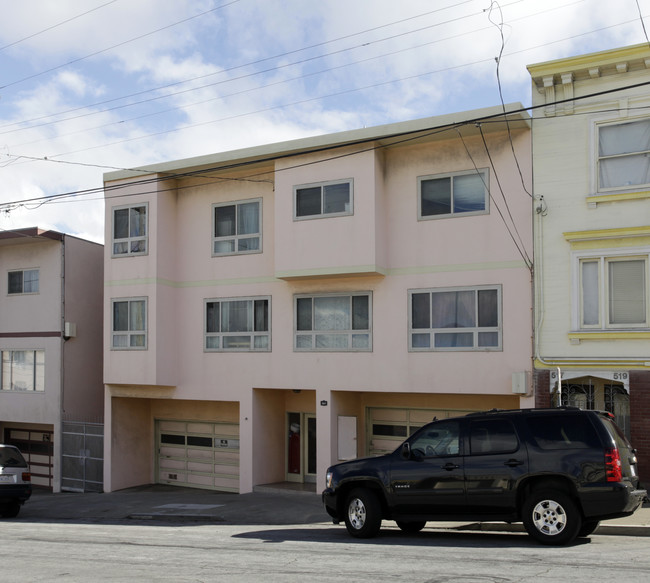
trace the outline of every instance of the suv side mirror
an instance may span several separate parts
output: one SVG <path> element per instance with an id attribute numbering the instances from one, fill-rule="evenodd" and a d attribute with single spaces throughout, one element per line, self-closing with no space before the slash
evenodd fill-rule
<path id="1" fill-rule="evenodd" d="M 402 459 L 406 460 L 410 460 L 411 458 L 411 450 L 410 443 L 406 442 L 402 444 L 401 451 L 401 455 Z"/>

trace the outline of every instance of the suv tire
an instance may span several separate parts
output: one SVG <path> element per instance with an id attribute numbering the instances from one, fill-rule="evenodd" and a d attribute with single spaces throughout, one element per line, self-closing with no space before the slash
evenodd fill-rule
<path id="1" fill-rule="evenodd" d="M 353 490 L 347 498 L 345 509 L 345 524 L 349 534 L 356 538 L 370 538 L 376 536 L 380 530 L 382 517 L 381 514 L 381 507 L 376 495 L 371 491 L 367 489 L 358 488 Z"/>
<path id="2" fill-rule="evenodd" d="M 556 490 L 539 490 L 533 491 L 523 504 L 523 523 L 529 535 L 543 544 L 552 545 L 561 545 L 569 543 L 577 537 L 582 527 L 582 517 L 575 503 L 567 493 Z"/>

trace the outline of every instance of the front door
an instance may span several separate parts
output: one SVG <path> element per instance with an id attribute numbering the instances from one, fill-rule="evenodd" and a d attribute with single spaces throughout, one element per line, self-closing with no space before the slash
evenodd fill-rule
<path id="1" fill-rule="evenodd" d="M 302 482 L 316 482 L 316 418 L 313 414 L 297 412 L 288 412 L 287 417 L 287 481 Z"/>

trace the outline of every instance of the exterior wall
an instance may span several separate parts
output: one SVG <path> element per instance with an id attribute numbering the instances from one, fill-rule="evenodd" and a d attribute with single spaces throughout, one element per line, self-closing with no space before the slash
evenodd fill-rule
<path id="1" fill-rule="evenodd" d="M 317 416 L 317 483 L 322 484 L 326 467 L 337 458 L 337 416 L 351 410 L 360 421 L 359 456 L 366 446 L 365 409 L 373 405 L 466 411 L 502 406 L 516 407 L 531 400 L 512 392 L 512 373 L 531 370 L 531 274 L 498 213 L 510 214 L 528 255 L 532 249 L 531 200 L 522 187 L 505 127 L 484 129 L 493 168 L 477 130 L 466 131 L 463 144 L 454 131 L 407 146 L 385 148 L 379 141 L 307 154 L 309 141 L 274 160 L 262 156 L 255 166 L 189 176 L 203 167 L 173 163 L 180 176 L 159 184 L 157 193 L 151 194 L 152 185 L 119 175 L 107 180 L 106 201 L 105 395 L 107 422 L 113 437 L 106 440 L 106 490 L 152 481 L 154 404 L 167 400 L 165 407 L 182 419 L 215 418 L 224 410 L 240 424 L 240 492 L 248 492 L 256 485 L 286 479 L 287 413 L 293 411 Z M 503 350 L 487 352 L 408 352 L 409 289 L 489 285 L 501 285 Z M 295 352 L 295 295 L 337 293 L 371 292 L 372 296 L 372 350 L 368 352 Z M 267 352 L 206 352 L 205 347 L 205 300 L 260 296 L 271 297 L 271 350 Z M 418 221 L 418 176 L 473 170 L 490 167 L 490 212 L 482 215 Z M 213 204 L 262 199 L 262 253 L 212 257 Z M 353 178 L 353 215 L 294 221 L 294 186 Z M 125 202 L 149 204 L 149 252 L 144 256 L 111 258 L 112 208 Z M 135 351 L 111 349 L 111 298 L 148 297 L 148 349 Z M 530 177 L 530 132 L 520 125 L 510 132 L 524 177 Z M 137 439 L 137 452 L 124 452 Z"/>
<path id="2" fill-rule="evenodd" d="M 587 330 L 580 322 L 581 288 L 578 259 L 586 255 L 647 254 L 650 244 L 647 186 L 622 188 L 598 193 L 598 126 L 606 122 L 630 122 L 647 117 L 643 108 L 650 105 L 650 95 L 645 87 L 633 87 L 650 79 L 646 64 L 650 55 L 646 45 L 529 66 L 533 81 L 533 105 L 537 107 L 533 125 L 535 204 L 535 249 L 536 263 L 535 298 L 536 361 L 538 388 L 536 403 L 541 406 L 554 403 L 551 394 L 557 390 L 557 378 L 604 382 L 619 386 L 628 392 L 632 443 L 640 450 L 642 480 L 650 480 L 647 445 L 644 438 L 647 422 L 643 404 L 647 398 L 648 350 L 649 327 L 596 327 Z M 645 302 L 650 302 L 646 281 Z M 555 100 L 575 99 L 558 105 Z"/>
<path id="3" fill-rule="evenodd" d="M 62 420 L 101 422 L 103 415 L 101 364 L 103 353 L 101 327 L 102 315 L 103 246 L 49 231 L 26 229 L 3 232 L 0 242 L 0 350 L 44 350 L 44 391 L 0 391 L 0 429 L 4 438 L 6 429 L 19 430 L 24 433 L 43 434 L 43 440 L 54 443 L 50 461 L 45 460 L 42 467 L 33 467 L 33 475 L 42 474 L 43 480 L 34 480 L 34 484 L 50 486 L 55 492 L 61 489 Z M 39 292 L 31 294 L 8 294 L 8 271 L 39 269 Z M 64 340 L 64 322 L 77 324 L 77 337 Z"/>

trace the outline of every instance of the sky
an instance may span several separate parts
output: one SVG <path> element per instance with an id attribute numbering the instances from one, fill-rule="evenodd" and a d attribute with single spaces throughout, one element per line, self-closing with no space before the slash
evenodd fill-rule
<path id="1" fill-rule="evenodd" d="M 300 138 L 488 107 L 514 102 L 531 105 L 531 81 L 525 65 L 647 42 L 650 29 L 650 0 L 355 0 L 27 0 L 20 2 L 3 1 L 0 25 L 0 230 L 33 227 L 54 230 L 102 243 L 104 238 L 103 176 L 106 172 Z M 48 201 L 48 197 L 69 193 L 74 196 Z"/>

